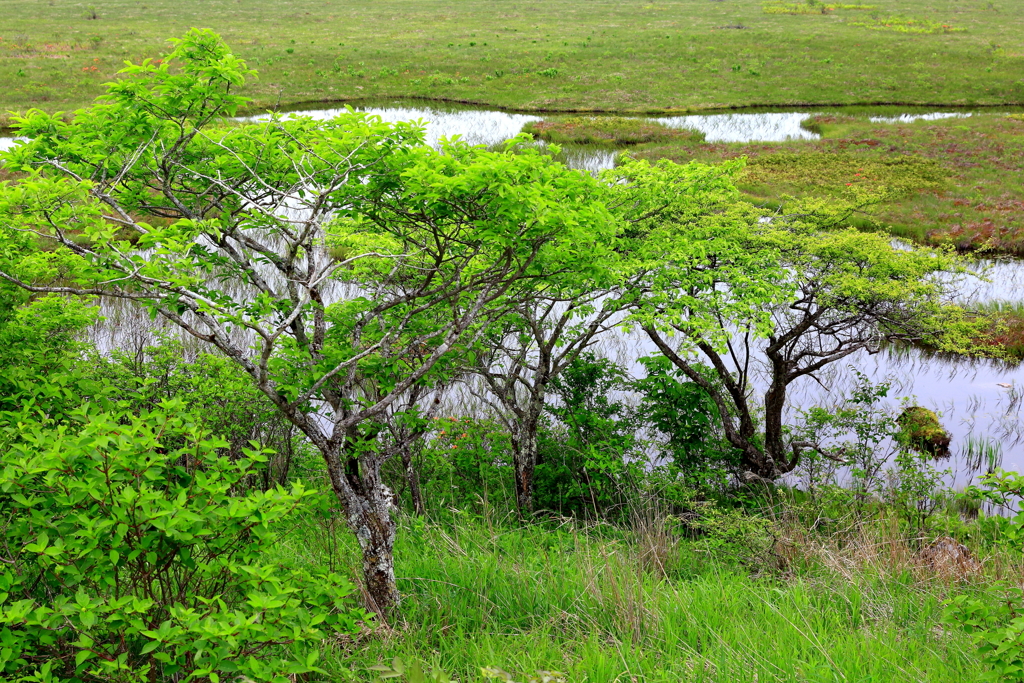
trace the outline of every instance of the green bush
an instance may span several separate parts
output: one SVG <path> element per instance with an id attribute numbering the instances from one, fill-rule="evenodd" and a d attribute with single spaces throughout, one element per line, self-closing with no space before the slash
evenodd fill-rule
<path id="1" fill-rule="evenodd" d="M 468 509 L 479 503 L 506 507 L 514 505 L 513 475 L 509 452 L 509 434 L 505 427 L 493 419 L 465 418 L 440 418 L 433 420 L 431 429 L 422 444 L 417 445 L 414 463 L 418 473 L 423 496 L 429 509 L 435 510 L 445 507 Z M 387 485 L 405 500 L 408 492 L 404 469 L 396 458 L 389 463 Z"/>
<path id="2" fill-rule="evenodd" d="M 29 414 L 8 414 L 1 424 L 0 516 L 4 541 L 0 563 L 0 677 L 8 681 L 120 681 L 252 679 L 258 681 L 288 681 L 288 675 L 314 671 L 320 642 L 337 631 L 352 631 L 364 614 L 344 602 L 353 586 L 336 575 L 313 575 L 267 561 L 267 551 L 276 539 L 273 529 L 315 495 L 299 485 L 236 495 L 236 486 L 265 455 L 251 450 L 234 461 L 218 454 L 226 442 L 208 437 L 191 424 L 180 403 L 164 403 L 158 411 L 135 415 L 123 409 L 105 411 L 95 405 L 78 409 L 60 426 L 30 420 Z"/>
<path id="3" fill-rule="evenodd" d="M 55 295 L 39 298 L 28 304 L 24 294 L 0 285 L 0 411 L 23 410 L 30 406 L 54 419 L 79 406 L 82 396 L 96 395 L 101 388 L 91 375 L 75 366 L 83 346 L 76 338 L 94 318 L 94 312 L 91 306 Z"/>
<path id="4" fill-rule="evenodd" d="M 647 426 L 656 432 L 660 459 L 664 464 L 662 469 L 686 492 L 706 494 L 718 492 L 724 489 L 730 474 L 739 468 L 738 452 L 726 441 L 718 408 L 707 391 L 694 382 L 690 381 L 662 355 L 639 358 L 646 371 L 646 376 L 634 382 L 632 387 L 642 395 L 641 412 Z M 720 384 L 714 372 L 704 366 L 697 366 L 712 384 Z"/>
<path id="5" fill-rule="evenodd" d="M 947 624 L 961 628 L 971 634 L 981 659 L 988 668 L 986 679 L 994 681 L 1008 681 L 1019 683 L 1024 680 L 1024 592 L 1020 587 L 1003 583 L 992 587 L 987 595 L 980 597 L 960 595 L 947 601 L 943 617 Z"/>
<path id="6" fill-rule="evenodd" d="M 634 411 L 622 401 L 616 399 L 616 395 L 629 387 L 625 371 L 613 362 L 584 351 L 551 384 L 556 400 L 545 407 L 550 417 L 539 433 L 539 460 L 535 474 L 536 507 L 561 513 L 602 516 L 623 505 L 643 474 L 643 465 L 638 458 Z"/>
<path id="7" fill-rule="evenodd" d="M 298 431 L 244 373 L 239 372 L 230 359 L 219 353 L 195 353 L 192 359 L 182 339 L 160 335 L 157 343 L 132 352 L 116 349 L 106 357 L 95 359 L 92 364 L 97 374 L 116 396 L 130 401 L 134 411 L 155 409 L 163 400 L 180 399 L 206 432 L 216 434 L 229 443 L 223 454 L 235 460 L 254 442 L 274 453 L 254 469 L 245 484 L 266 489 L 279 484 L 286 485 L 292 475 L 307 476 L 323 469 L 323 459 L 317 454 L 309 453 L 308 443 L 299 438 Z"/>

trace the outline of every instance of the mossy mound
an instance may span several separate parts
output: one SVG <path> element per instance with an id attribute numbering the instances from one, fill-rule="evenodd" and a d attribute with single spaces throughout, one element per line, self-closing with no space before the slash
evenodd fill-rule
<path id="1" fill-rule="evenodd" d="M 949 447 L 951 436 L 941 425 L 936 414 L 932 411 L 919 406 L 912 406 L 905 409 L 896 420 L 901 428 L 901 437 L 909 447 L 922 453 L 927 453 L 937 457 L 945 457 L 950 454 Z"/>
<path id="2" fill-rule="evenodd" d="M 822 136 L 828 127 L 836 127 L 858 123 L 860 120 L 855 117 L 843 115 L 823 114 L 816 114 L 805 119 L 800 123 L 799 127 Z"/>
<path id="3" fill-rule="evenodd" d="M 890 197 L 907 196 L 922 190 L 936 190 L 942 187 L 950 174 L 933 160 L 913 155 L 866 157 L 847 152 L 806 151 L 801 153 L 781 152 L 764 154 L 750 159 L 740 182 L 740 187 L 756 196 L 789 193 L 817 196 L 836 196 L 863 191 L 887 193 Z"/>
<path id="4" fill-rule="evenodd" d="M 646 119 L 622 117 L 591 117 L 554 119 L 528 123 L 521 129 L 539 139 L 554 143 L 567 144 L 632 145 L 655 142 L 690 142 L 699 143 L 704 141 L 704 134 L 695 130 L 671 128 L 660 123 Z"/>

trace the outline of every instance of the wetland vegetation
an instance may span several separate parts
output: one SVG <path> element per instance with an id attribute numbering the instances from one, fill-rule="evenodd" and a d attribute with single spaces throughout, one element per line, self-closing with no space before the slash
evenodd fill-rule
<path id="1" fill-rule="evenodd" d="M 872 120 L 878 113 L 826 107 L 801 122 L 807 139 L 726 143 L 664 115 L 727 106 L 891 102 L 1008 106 L 1023 101 L 1024 10 L 1011 3 L 932 0 L 863 4 L 729 0 L 637 3 L 387 2 L 364 6 L 294 2 L 47 4 L 10 0 L 0 41 L 5 124 L 26 140 L 3 155 L 0 177 L 0 671 L 4 680 L 66 683 L 182 681 L 680 681 L 1022 681 L 1024 478 L 1003 469 L 1004 443 L 953 423 L 924 396 L 904 396 L 890 375 L 869 375 L 867 359 L 931 348 L 949 358 L 993 356 L 1011 373 L 1024 349 L 1024 317 L 1014 285 L 993 284 L 1002 296 L 967 297 L 976 256 L 1024 255 L 1024 121 L 1013 110 L 917 120 Z M 430 141 L 418 124 L 345 110 L 328 117 L 238 118 L 280 104 L 361 99 L 373 95 L 464 100 L 546 112 L 523 124 L 541 143 Z M 1022 395 L 1014 382 L 1003 385 L 1003 419 L 1017 422 Z M 602 155 L 590 174 L 563 165 L 582 149 Z M 150 62 L 171 31 L 183 38 Z"/>

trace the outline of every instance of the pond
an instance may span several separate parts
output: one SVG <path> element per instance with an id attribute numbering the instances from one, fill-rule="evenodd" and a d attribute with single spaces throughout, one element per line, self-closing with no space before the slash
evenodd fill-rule
<path id="1" fill-rule="evenodd" d="M 1024 370 L 1021 366 L 991 361 L 941 357 L 913 349 L 853 355 L 818 383 L 808 379 L 795 391 L 795 403 L 806 406 L 829 404 L 851 387 L 854 366 L 877 382 L 891 382 L 890 398 L 896 406 L 904 396 L 919 405 L 935 410 L 953 436 L 951 466 L 957 468 L 957 482 L 963 484 L 974 475 L 963 454 L 970 439 L 987 438 L 1000 442 L 1004 467 L 1024 470 L 1024 428 L 1019 417 L 1024 389 Z M 971 111 L 935 111 L 890 107 L 793 111 L 735 112 L 651 118 L 669 126 L 701 130 L 709 142 L 768 142 L 818 137 L 800 124 L 815 113 L 849 113 L 881 123 L 902 123 L 914 120 L 972 116 Z M 386 100 L 352 104 L 355 109 L 376 114 L 386 121 L 423 120 L 428 143 L 435 144 L 443 137 L 459 136 L 474 144 L 495 145 L 517 134 L 525 123 L 540 120 L 542 116 L 420 101 Z M 1023 300 L 1024 264 L 1012 258 L 977 262 L 988 281 L 977 279 L 962 293 L 966 302 Z M 602 148 L 565 146 L 565 161 L 574 167 L 592 172 L 613 166 L 615 151 Z M 626 357 L 652 351 L 642 340 L 619 340 L 608 345 Z M 328 118 L 343 112 L 343 108 L 298 109 L 289 114 Z M 13 144 L 12 138 L 0 138 L 0 150 Z M 266 117 L 262 115 L 245 118 L 252 121 Z"/>

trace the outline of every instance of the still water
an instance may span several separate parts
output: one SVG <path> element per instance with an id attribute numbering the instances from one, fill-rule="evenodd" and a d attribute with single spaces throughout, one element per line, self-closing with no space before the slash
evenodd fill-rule
<path id="1" fill-rule="evenodd" d="M 849 357 L 818 382 L 808 379 L 794 387 L 794 405 L 827 405 L 839 400 L 852 385 L 854 367 L 877 381 L 891 383 L 890 401 L 896 406 L 903 399 L 936 411 L 953 436 L 951 466 L 958 470 L 956 481 L 962 484 L 974 476 L 961 454 L 968 437 L 995 439 L 1001 444 L 1004 467 L 1024 470 L 1024 428 L 1021 423 L 1021 396 L 1024 392 L 1024 370 L 1020 366 L 990 361 L 937 357 L 911 348 L 871 355 L 864 353 Z M 437 144 L 440 139 L 456 136 L 474 144 L 495 145 L 519 133 L 525 123 L 540 120 L 539 116 L 466 107 L 395 100 L 353 104 L 355 109 L 380 116 L 384 121 L 423 121 L 428 144 Z M 730 113 L 652 118 L 668 126 L 701 130 L 709 142 L 775 142 L 793 139 L 813 139 L 818 136 L 800 126 L 814 111 L 776 112 Z M 977 262 L 979 278 L 970 279 L 960 294 L 964 302 L 1017 301 L 1024 299 L 1024 267 L 1020 260 L 1002 259 Z M 150 336 L 152 323 L 128 321 L 123 310 L 114 317 L 121 319 L 96 331 L 98 336 L 107 337 L 105 346 L 120 336 L 119 343 L 141 343 Z M 613 166 L 615 153 L 607 149 L 565 146 L 565 161 L 574 167 L 592 172 Z M 899 111 L 891 108 L 879 111 L 860 109 L 856 113 L 878 123 L 905 123 L 913 120 L 971 116 L 971 112 Z M 633 357 L 652 351 L 642 339 L 622 340 L 608 344 Z M 298 110 L 288 114 L 328 119 L 346 110 L 339 108 Z M 13 138 L 0 138 L 0 150 L 15 144 Z M 255 121 L 267 115 L 245 117 Z"/>

